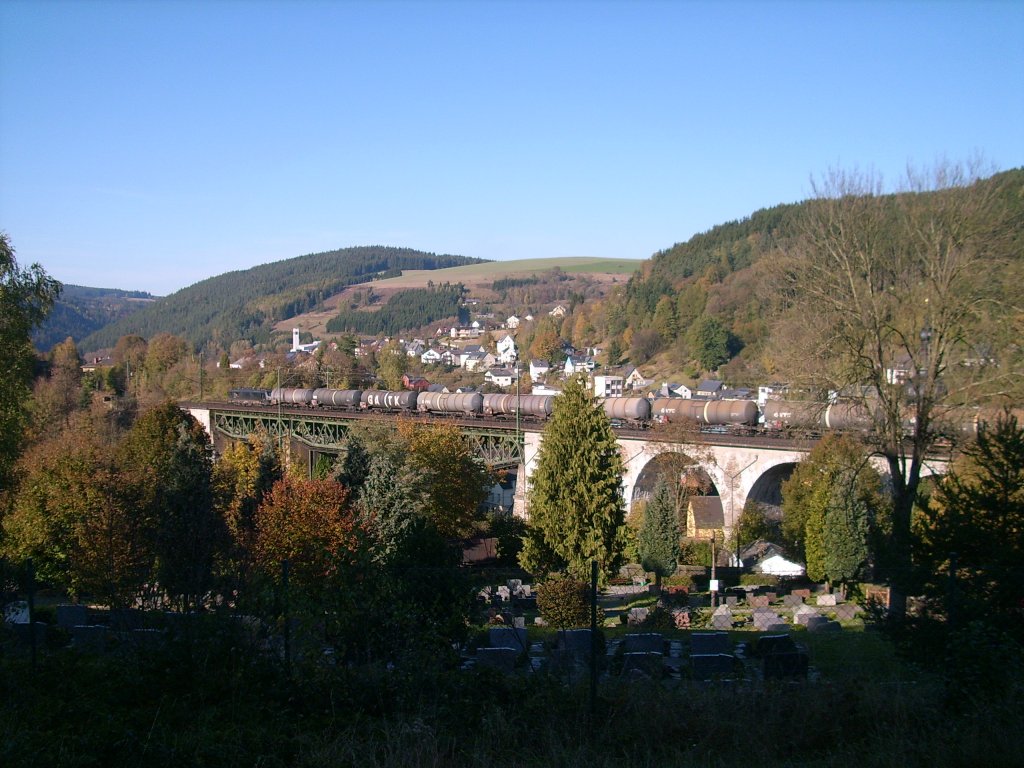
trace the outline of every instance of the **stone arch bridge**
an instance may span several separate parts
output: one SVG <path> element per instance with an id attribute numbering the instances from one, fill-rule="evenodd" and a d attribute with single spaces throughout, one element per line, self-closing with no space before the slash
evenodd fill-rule
<path id="1" fill-rule="evenodd" d="M 617 434 L 625 468 L 621 489 L 628 508 L 635 499 L 645 498 L 660 475 L 675 471 L 671 468 L 686 464 L 688 472 L 698 471 L 705 482 L 704 492 L 721 497 L 726 530 L 730 532 L 748 499 L 772 505 L 781 503 L 781 485 L 814 445 L 814 441 L 711 433 L 701 434 L 698 441 L 667 441 L 654 433 L 623 430 Z M 274 409 L 210 403 L 186 403 L 181 406 L 198 419 L 210 434 L 216 449 L 222 449 L 226 441 L 244 439 L 259 429 L 275 440 L 287 441 L 312 471 L 319 456 L 343 453 L 347 428 L 358 420 L 395 418 L 389 415 L 317 411 L 299 408 Z M 490 464 L 517 473 L 514 513 L 526 517 L 529 513 L 527 502 L 531 477 L 544 440 L 541 425 L 525 424 L 518 429 L 514 423 L 472 419 L 456 421 L 478 454 Z M 948 468 L 946 460 L 927 461 L 922 475 L 944 474 Z M 883 475 L 888 473 L 887 464 L 877 455 L 870 460 Z"/>

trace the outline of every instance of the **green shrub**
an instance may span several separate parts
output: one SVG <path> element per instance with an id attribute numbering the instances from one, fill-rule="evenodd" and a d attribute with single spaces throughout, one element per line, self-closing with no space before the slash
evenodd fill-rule
<path id="1" fill-rule="evenodd" d="M 509 566 L 517 566 L 519 553 L 523 545 L 523 539 L 526 529 L 526 524 L 523 519 L 507 514 L 496 514 L 491 517 L 490 524 L 490 534 L 497 539 L 497 560 L 499 564 Z"/>
<path id="2" fill-rule="evenodd" d="M 563 629 L 568 628 L 586 627 L 590 625 L 590 590 L 587 584 L 570 576 L 561 574 L 553 574 L 537 586 L 537 606 L 542 618 L 550 625 Z M 598 626 L 602 625 L 604 621 L 603 611 L 598 609 Z"/>
<path id="3" fill-rule="evenodd" d="M 780 582 L 779 577 L 771 574 L 755 573 L 745 573 L 740 575 L 739 584 L 743 586 L 778 586 Z"/>

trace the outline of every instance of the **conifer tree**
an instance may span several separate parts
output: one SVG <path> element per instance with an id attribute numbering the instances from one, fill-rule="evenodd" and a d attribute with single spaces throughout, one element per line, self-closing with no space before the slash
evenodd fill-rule
<path id="1" fill-rule="evenodd" d="M 663 577 L 670 576 L 675 572 L 679 559 L 681 533 L 674 495 L 662 478 L 656 486 L 646 509 L 642 526 L 639 533 L 638 548 L 641 565 L 645 570 L 654 572 L 658 585 Z"/>
<path id="2" fill-rule="evenodd" d="M 561 396 L 556 399 L 552 416 L 546 427 L 529 494 L 529 522 L 520 561 L 524 568 L 535 573 L 566 571 L 578 578 L 589 579 L 590 561 L 596 559 L 604 576 L 612 575 L 620 564 L 625 543 L 624 528 L 624 504 L 620 489 L 623 470 L 622 459 L 608 418 L 588 392 L 582 377 L 575 377 L 567 383 Z"/>

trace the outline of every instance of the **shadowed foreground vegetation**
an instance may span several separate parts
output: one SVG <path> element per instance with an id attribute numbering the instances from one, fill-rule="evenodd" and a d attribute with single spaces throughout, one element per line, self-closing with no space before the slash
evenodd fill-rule
<path id="1" fill-rule="evenodd" d="M 948 681 L 901 664 L 898 676 L 888 641 L 873 632 L 820 640 L 831 647 L 812 647 L 812 661 L 823 660 L 819 681 L 776 685 L 674 683 L 602 681 L 595 714 L 591 714 L 588 683 L 568 684 L 542 675 L 508 676 L 489 670 L 465 672 L 418 663 L 415 670 L 297 664 L 288 675 L 280 662 L 255 652 L 235 623 L 212 617 L 163 649 L 87 656 L 67 650 L 45 649 L 34 671 L 27 653 L 13 653 L 7 642 L 0 657 L 0 764 L 7 766 L 551 766 L 870 766 L 1019 765 L 1023 711 L 1021 674 L 999 654 L 995 677 L 959 659 Z"/>

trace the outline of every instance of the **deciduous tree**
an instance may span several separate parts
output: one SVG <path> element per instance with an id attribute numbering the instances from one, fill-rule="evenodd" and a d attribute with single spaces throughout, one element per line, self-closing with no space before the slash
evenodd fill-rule
<path id="1" fill-rule="evenodd" d="M 998 331 L 1001 319 L 1021 316 L 1012 293 L 990 276 L 997 265 L 1006 263 L 1012 253 L 1013 199 L 1019 207 L 1020 176 L 980 180 L 975 168 L 944 164 L 925 174 L 910 173 L 900 195 L 885 195 L 880 179 L 872 174 L 834 173 L 815 186 L 816 198 L 807 209 L 801 242 L 776 261 L 774 273 L 781 277 L 775 291 L 788 302 L 787 313 L 776 327 L 775 345 L 788 351 L 777 358 L 791 382 L 817 392 L 840 391 L 860 401 L 870 415 L 872 447 L 887 459 L 892 480 L 894 561 L 890 572 L 898 591 L 893 613 L 902 614 L 911 574 L 911 515 L 926 455 L 944 434 L 947 411 L 953 406 L 1003 394 L 1019 396 L 1022 384 L 1019 342 Z M 908 361 L 912 375 L 905 385 L 895 384 L 889 372 L 899 360 Z M 979 352 L 983 339 L 1008 343 Z"/>
<path id="2" fill-rule="evenodd" d="M 0 369 L 4 374 L 4 384 L 0 389 L 0 489 L 9 487 L 10 473 L 23 445 L 24 428 L 27 412 L 25 405 L 30 390 L 35 358 L 30 336 L 33 329 L 46 318 L 61 290 L 61 284 L 52 278 L 36 263 L 26 269 L 18 265 L 13 248 L 6 233 L 0 231 Z"/>

